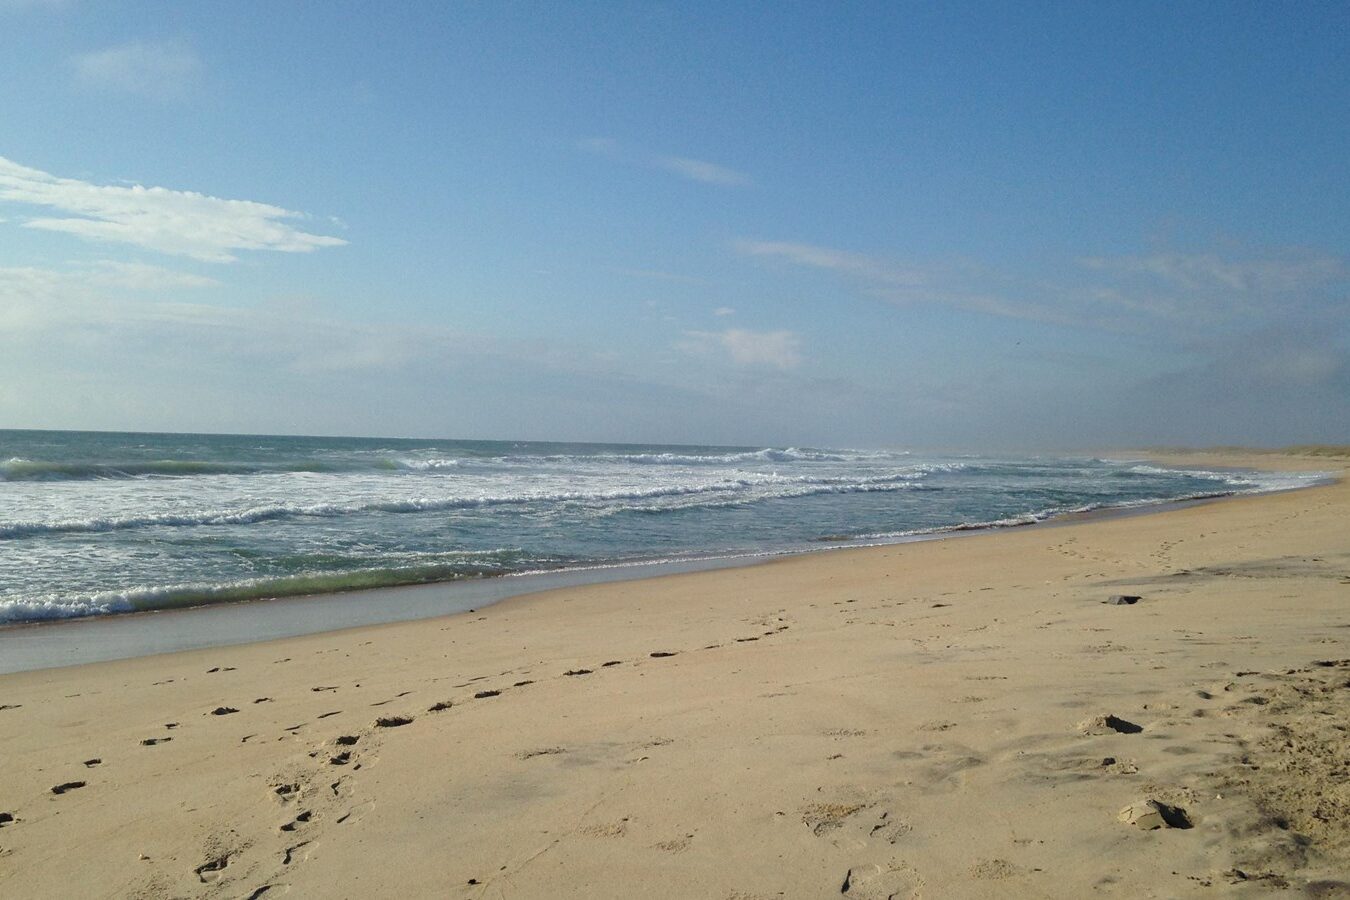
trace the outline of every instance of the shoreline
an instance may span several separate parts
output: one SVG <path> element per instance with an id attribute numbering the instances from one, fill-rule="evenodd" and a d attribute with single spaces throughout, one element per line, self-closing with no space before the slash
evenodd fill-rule
<path id="1" fill-rule="evenodd" d="M 1122 516 L 835 553 L 809 553 L 756 565 L 531 593 L 467 614 L 1 676 L 0 894 L 20 896 L 258 897 L 263 895 L 623 898 L 654 884 L 667 896 L 747 900 L 850 894 L 870 900 L 892 897 L 1267 896 L 1278 889 L 1316 897 L 1350 896 L 1350 804 L 1342 774 L 1350 759 L 1342 728 L 1350 715 L 1350 564 L 1348 459 L 1319 460 L 1338 480 L 1317 488 L 1190 504 L 1156 515 Z M 1146 830 L 1128 819 L 1151 802 L 1179 811 L 1181 826 Z"/>
<path id="2" fill-rule="evenodd" d="M 1249 491 L 1237 490 L 1182 498 L 1063 511 L 1024 522 L 961 523 L 882 538 L 817 539 L 814 545 L 774 551 L 676 559 L 644 560 L 337 591 L 278 596 L 0 624 L 0 675 L 217 647 L 224 647 L 462 614 L 517 598 L 562 589 L 763 565 L 818 553 L 868 550 L 922 542 L 991 535 L 1011 531 L 1166 513 L 1196 505 L 1313 489 L 1335 483 L 1335 474 L 1299 487 Z M 1257 455 L 1198 453 L 1214 468 L 1236 472 L 1262 472 L 1248 461 Z M 1181 461 L 1190 453 L 1142 452 L 1125 456 L 1151 463 L 1170 459 L 1177 468 L 1199 468 Z M 1316 465 L 1300 466 L 1292 458 L 1276 455 L 1286 466 L 1263 471 L 1324 471 L 1328 457 L 1308 457 Z M 402 605 L 396 611 L 383 603 Z"/>

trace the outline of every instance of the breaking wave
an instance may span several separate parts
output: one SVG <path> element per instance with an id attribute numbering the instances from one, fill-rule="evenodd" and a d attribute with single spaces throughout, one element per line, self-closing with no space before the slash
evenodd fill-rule
<path id="1" fill-rule="evenodd" d="M 506 574 L 510 569 L 508 564 L 466 561 L 458 564 L 429 564 L 383 568 L 368 568 L 339 572 L 306 573 L 272 578 L 241 579 L 224 583 L 185 583 L 156 586 L 141 586 L 95 592 L 80 596 L 51 593 L 31 598 L 0 600 L 0 624 L 20 622 L 76 618 L 105 614 L 181 608 L 219 603 L 280 598 L 442 582 Z"/>
<path id="2" fill-rule="evenodd" d="M 438 472 L 497 466 L 517 468 L 541 463 L 590 465 L 623 464 L 642 466 L 719 466 L 754 463 L 842 462 L 905 457 L 903 452 L 832 451 L 792 448 L 766 448 L 752 451 L 702 454 L 667 452 L 564 454 L 518 454 L 410 455 L 386 450 L 326 458 L 307 457 L 276 461 L 241 461 L 233 462 L 192 459 L 131 460 L 112 462 L 68 462 L 14 457 L 0 463 L 0 481 L 74 481 L 143 478 L 171 478 L 230 475 L 380 471 Z"/>
<path id="3" fill-rule="evenodd" d="M 403 514 L 539 504 L 606 506 L 623 502 L 714 495 L 721 501 L 732 495 L 738 503 L 808 496 L 818 494 L 905 490 L 914 486 L 924 473 L 916 472 L 856 479 L 792 477 L 762 475 L 687 486 L 670 486 L 647 489 L 548 492 L 460 497 L 424 497 L 356 503 L 266 504 L 242 509 L 118 516 L 105 516 L 49 521 L 22 521 L 0 522 L 0 541 L 47 534 L 109 531 L 153 527 L 178 527 L 248 525 L 274 520 L 304 517 L 337 517 L 370 513 Z"/>

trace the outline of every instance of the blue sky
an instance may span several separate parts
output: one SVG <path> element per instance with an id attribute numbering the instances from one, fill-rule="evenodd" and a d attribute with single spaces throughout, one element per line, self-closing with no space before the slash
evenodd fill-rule
<path id="1" fill-rule="evenodd" d="M 1125 444 L 1350 441 L 1350 7 L 1338 3 L 990 4 L 115 3 L 110 0 L 0 0 L 0 426 L 768 444 L 1087 448 Z"/>

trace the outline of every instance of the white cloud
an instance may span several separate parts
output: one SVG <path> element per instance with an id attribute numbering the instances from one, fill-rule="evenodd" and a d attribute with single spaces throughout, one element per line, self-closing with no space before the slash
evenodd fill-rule
<path id="1" fill-rule="evenodd" d="M 157 301 L 147 302 L 146 296 L 216 286 L 212 279 L 144 264 L 102 260 L 61 269 L 34 267 L 0 267 L 0 333 L 19 338 L 26 332 L 61 331 L 110 326 L 124 320 L 140 320 L 161 315 L 163 309 L 186 304 Z"/>
<path id="2" fill-rule="evenodd" d="M 615 161 L 663 170 L 700 183 L 726 187 L 743 187 L 754 183 L 749 175 L 716 163 L 682 156 L 653 154 L 638 150 L 630 150 L 610 137 L 593 137 L 578 141 L 577 146 L 582 150 Z"/>
<path id="3" fill-rule="evenodd" d="M 176 99 L 185 95 L 199 75 L 202 65 L 194 51 L 182 41 L 154 42 L 135 41 L 122 45 L 73 57 L 71 61 L 78 82 L 88 87 L 146 96 L 160 100 Z"/>
<path id="4" fill-rule="evenodd" d="M 736 311 L 732 308 L 723 306 L 716 308 L 713 312 L 713 316 L 724 317 L 734 315 Z"/>
<path id="5" fill-rule="evenodd" d="M 161 353 L 189 358 L 227 360 L 232 365 L 248 359 L 266 359 L 269 364 L 295 371 L 365 370 L 397 367 L 412 358 L 446 353 L 446 334 L 433 329 L 339 321 L 319 310 L 306 310 L 284 302 L 245 307 L 203 303 L 181 298 L 180 290 L 214 286 L 213 280 L 147 265 L 103 261 L 90 265 L 59 269 L 31 267 L 0 268 L 0 356 L 6 340 L 31 345 L 85 343 L 114 348 L 120 345 L 157 347 Z"/>
<path id="6" fill-rule="evenodd" d="M 667 156 L 653 158 L 653 163 L 658 166 L 688 179 L 705 183 L 724 186 L 745 186 L 750 184 L 751 180 L 748 175 L 714 163 L 684 157 Z"/>
<path id="7" fill-rule="evenodd" d="M 917 269 L 890 264 L 862 254 L 803 243 L 751 240 L 738 240 L 734 245 L 738 251 L 747 255 L 778 258 L 797 265 L 831 270 L 885 284 L 915 286 L 925 283 L 925 275 Z"/>
<path id="8" fill-rule="evenodd" d="M 905 266 L 855 252 L 801 243 L 739 239 L 732 246 L 742 254 L 779 260 L 798 266 L 833 272 L 858 284 L 864 293 L 897 305 L 920 303 L 942 305 L 971 312 L 1046 324 L 1093 328 L 1120 333 L 1138 333 L 1244 325 L 1299 310 L 1310 311 L 1344 302 L 1334 291 L 1350 273 L 1341 259 L 1309 253 L 1254 254 L 1242 259 L 1227 259 L 1214 254 L 1159 254 L 1141 257 L 1095 257 L 1078 260 L 1079 268 L 1065 267 L 1052 279 L 1032 280 L 965 262 Z"/>
<path id="9" fill-rule="evenodd" d="M 800 340 L 793 332 L 786 330 L 758 332 L 741 329 L 728 329 L 720 332 L 694 331 L 685 331 L 688 340 L 676 344 L 678 348 L 690 353 L 703 353 L 716 349 L 726 352 L 735 364 L 747 366 L 767 366 L 782 369 L 792 369 L 801 363 Z"/>
<path id="10" fill-rule="evenodd" d="M 72 216 L 27 218 L 25 227 L 71 234 L 88 240 L 129 244 L 159 252 L 213 262 L 233 261 L 237 250 L 271 250 L 285 252 L 308 252 L 320 247 L 345 245 L 344 239 L 304 232 L 282 220 L 303 218 L 303 214 L 255 201 L 222 199 L 194 192 L 157 187 L 100 185 L 56 176 L 0 158 L 0 201 L 49 208 Z"/>
<path id="11" fill-rule="evenodd" d="M 116 287 L 139 291 L 162 291 L 178 289 L 201 288 L 219 286 L 219 282 L 211 278 L 142 263 L 102 260 L 94 263 L 89 267 L 89 280 L 91 284 Z"/>
<path id="12" fill-rule="evenodd" d="M 794 265 L 833 272 L 859 283 L 867 293 L 898 305 L 920 302 L 935 303 L 988 314 L 1041 321 L 1061 321 L 1062 317 L 1042 304 L 1010 301 L 975 284 L 970 272 L 957 267 L 922 267 L 897 264 L 859 253 L 803 243 L 754 240 L 733 241 L 734 248 L 745 255 L 778 259 Z"/>
<path id="13" fill-rule="evenodd" d="M 1347 269 L 1340 259 L 1324 255 L 1306 254 L 1246 259 L 1225 259 L 1213 253 L 1197 254 L 1164 253 L 1141 257 L 1089 257 L 1081 261 L 1087 268 L 1099 271 L 1141 274 L 1153 276 L 1183 288 L 1195 290 L 1217 290 L 1247 293 L 1263 292 L 1284 293 L 1318 287 L 1347 277 Z"/>

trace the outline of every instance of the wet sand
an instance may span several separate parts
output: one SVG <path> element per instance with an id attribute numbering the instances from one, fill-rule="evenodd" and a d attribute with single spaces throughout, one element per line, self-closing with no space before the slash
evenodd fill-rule
<path id="1" fill-rule="evenodd" d="M 1198 505 L 1150 515 L 790 558 L 761 565 L 551 591 L 448 617 L 0 677 L 0 896 L 194 897 L 798 897 L 1193 896 L 1350 895 L 1350 488 L 1344 480 L 1322 488 Z M 1345 471 L 1350 460 L 1231 455 L 1174 457 L 1169 462 Z"/>

